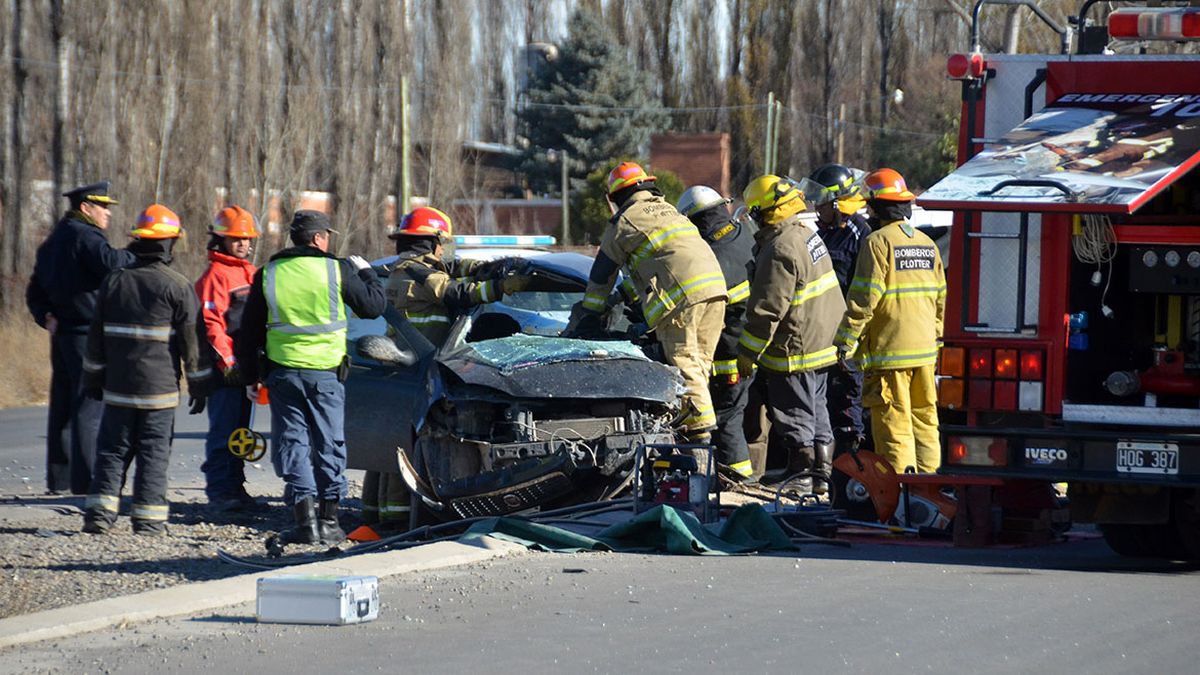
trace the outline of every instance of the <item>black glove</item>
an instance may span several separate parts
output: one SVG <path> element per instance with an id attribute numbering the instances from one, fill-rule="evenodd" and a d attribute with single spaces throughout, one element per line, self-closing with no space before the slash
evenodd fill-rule
<path id="1" fill-rule="evenodd" d="M 568 337 L 577 338 L 602 335 L 604 330 L 603 315 L 584 307 L 581 302 L 577 302 L 572 307 L 568 325 L 561 333 L 561 337 Z"/>
<path id="2" fill-rule="evenodd" d="M 190 396 L 188 404 L 189 406 L 188 414 L 193 415 L 202 413 L 205 409 L 207 398 L 206 396 Z"/>
<path id="3" fill-rule="evenodd" d="M 103 401 L 103 388 L 96 386 L 90 386 L 85 388 L 83 393 L 87 398 L 98 401 Z"/>
<path id="4" fill-rule="evenodd" d="M 245 379 L 242 374 L 241 369 L 236 365 L 232 365 L 225 370 L 223 374 L 223 382 L 225 386 L 236 387 L 244 386 L 246 383 Z"/>

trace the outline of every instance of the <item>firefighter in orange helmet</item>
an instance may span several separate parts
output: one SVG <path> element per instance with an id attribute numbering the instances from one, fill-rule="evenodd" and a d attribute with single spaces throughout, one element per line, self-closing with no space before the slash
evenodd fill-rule
<path id="1" fill-rule="evenodd" d="M 179 217 L 165 206 L 154 204 L 143 210 L 131 234 L 136 239 L 127 248 L 138 258 L 131 267 L 111 272 L 100 286 L 95 315 L 89 330 L 87 355 L 84 364 L 85 384 L 93 397 L 103 397 L 105 407 L 101 422 L 96 465 L 86 506 L 84 532 L 105 533 L 116 520 L 121 490 L 129 464 L 137 459 L 131 515 L 134 534 L 165 535 L 168 516 L 167 471 L 179 394 L 180 359 L 192 399 L 202 400 L 213 374 L 206 353 L 200 349 L 198 302 L 191 282 L 170 267 L 173 244 L 182 232 Z"/>
<path id="2" fill-rule="evenodd" d="M 716 256 L 689 219 L 667 202 L 656 185 L 656 179 L 635 162 L 622 162 L 611 171 L 607 180 L 607 197 L 614 214 L 605 231 L 591 271 L 584 299 L 573 308 L 566 334 L 585 334 L 587 325 L 598 325 L 603 314 L 609 309 L 609 298 L 621 267 L 635 286 L 649 330 L 655 333 L 668 363 L 680 369 L 685 382 L 684 404 L 687 408 L 682 432 L 693 443 L 709 443 L 717 420 L 708 384 L 715 351 L 723 329 L 727 294 L 725 279 Z"/>
<path id="3" fill-rule="evenodd" d="M 880 223 L 877 229 L 865 238 L 847 298 L 847 308 L 835 339 L 841 363 L 854 357 L 865 373 L 862 403 L 870 409 L 875 451 L 889 461 L 898 473 L 913 465 L 921 474 L 935 471 L 941 463 L 934 370 L 942 335 L 946 288 L 943 264 L 937 247 L 931 239 L 908 223 L 914 198 L 900 173 L 883 167 L 868 174 L 862 182 L 868 207 Z"/>
<path id="4" fill-rule="evenodd" d="M 207 339 L 207 350 L 221 378 L 207 400 L 209 428 L 206 438 L 206 455 L 202 468 L 206 483 L 205 492 L 210 506 L 219 511 L 228 511 L 257 505 L 245 490 L 244 461 L 227 451 L 228 438 L 235 429 L 248 426 L 251 404 L 244 393 L 244 381 L 233 350 L 234 341 L 240 330 L 242 315 L 256 268 L 250 260 L 253 242 L 259 235 L 253 215 L 242 207 L 231 204 L 218 213 L 209 231 L 208 254 L 209 266 L 195 284 L 202 311 L 204 333 Z"/>

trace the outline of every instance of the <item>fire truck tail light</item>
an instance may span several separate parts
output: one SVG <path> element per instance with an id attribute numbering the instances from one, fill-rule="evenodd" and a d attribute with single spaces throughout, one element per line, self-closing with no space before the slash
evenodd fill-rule
<path id="1" fill-rule="evenodd" d="M 993 397 L 993 405 L 995 409 L 1005 411 L 1015 411 L 1017 408 L 1017 382 L 1009 381 L 995 381 Z"/>
<path id="2" fill-rule="evenodd" d="M 994 358 L 995 377 L 1002 379 L 1017 379 L 1018 367 L 1017 351 L 1009 349 L 997 349 Z"/>
<path id="3" fill-rule="evenodd" d="M 939 369 L 939 373 L 946 376 L 957 377 L 963 377 L 965 374 L 965 350 L 960 347 L 944 347 L 940 352 Z"/>
<path id="4" fill-rule="evenodd" d="M 1043 408 L 1043 384 L 1040 382 L 1032 382 L 1024 381 L 1019 383 L 1018 392 L 1018 409 L 1022 411 L 1041 411 Z"/>
<path id="5" fill-rule="evenodd" d="M 949 464 L 976 466 L 1007 466 L 1008 460 L 1008 444 L 1007 439 L 1000 437 L 958 437 L 952 436 L 947 439 L 947 460 Z"/>
<path id="6" fill-rule="evenodd" d="M 969 355 L 969 374 L 973 377 L 988 377 L 992 376 L 992 351 L 989 349 L 971 349 Z"/>
<path id="7" fill-rule="evenodd" d="M 938 395 L 938 402 L 941 407 L 953 409 L 960 409 L 964 407 L 964 384 L 963 380 L 950 378 L 947 377 L 940 380 L 937 387 Z"/>
<path id="8" fill-rule="evenodd" d="M 1020 379 L 1027 380 L 1040 381 L 1043 377 L 1043 356 L 1041 351 L 1022 351 L 1020 354 Z"/>
<path id="9" fill-rule="evenodd" d="M 967 403 L 970 408 L 975 409 L 987 409 L 992 407 L 992 381 L 988 379 L 973 379 L 968 381 L 968 392 Z"/>
<path id="10" fill-rule="evenodd" d="M 1200 8 L 1166 8 L 1118 9 L 1109 14 L 1108 25 L 1109 36 L 1115 39 L 1140 40 L 1176 40 L 1200 38 Z"/>
<path id="11" fill-rule="evenodd" d="M 949 78 L 958 80 L 977 79 L 983 76 L 986 69 L 986 63 L 981 52 L 973 52 L 968 54 L 955 54 L 950 56 L 947 62 L 947 73 Z"/>

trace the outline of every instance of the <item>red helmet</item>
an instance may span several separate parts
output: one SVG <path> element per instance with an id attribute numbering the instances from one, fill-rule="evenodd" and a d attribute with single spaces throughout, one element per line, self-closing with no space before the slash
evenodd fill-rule
<path id="1" fill-rule="evenodd" d="M 210 229 L 211 233 L 219 236 L 231 238 L 256 238 L 259 234 L 255 226 L 255 220 L 251 213 L 239 206 L 233 205 L 224 208 L 218 213 Z"/>
<path id="2" fill-rule="evenodd" d="M 899 172 L 889 168 L 881 168 L 873 171 L 866 175 L 863 181 L 867 199 L 903 202 L 915 200 L 915 195 L 908 189 L 905 181 Z"/>
<path id="3" fill-rule="evenodd" d="M 609 174 L 606 182 L 608 194 L 612 194 L 622 189 L 642 182 L 655 181 L 656 177 L 648 174 L 639 164 L 632 162 L 621 162 Z"/>
<path id="4" fill-rule="evenodd" d="M 398 225 L 389 232 L 389 238 L 394 239 L 407 236 L 424 237 L 436 237 L 440 240 L 449 240 L 452 236 L 452 227 L 450 218 L 443 212 L 433 207 L 419 207 L 404 216 Z"/>
<path id="5" fill-rule="evenodd" d="M 159 204 L 152 204 L 139 214 L 134 229 L 130 232 L 131 236 L 140 239 L 156 240 L 171 239 L 179 237 L 181 232 L 181 222 L 178 215 L 168 208 Z"/>

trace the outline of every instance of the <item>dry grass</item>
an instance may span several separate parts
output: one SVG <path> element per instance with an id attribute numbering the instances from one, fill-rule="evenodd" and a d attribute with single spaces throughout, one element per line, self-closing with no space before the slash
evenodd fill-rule
<path id="1" fill-rule="evenodd" d="M 50 347 L 48 334 L 34 323 L 26 311 L 14 310 L 0 315 L 0 408 L 18 407 L 43 404 L 47 401 L 50 376 Z"/>

